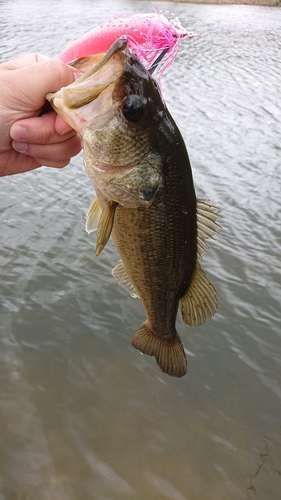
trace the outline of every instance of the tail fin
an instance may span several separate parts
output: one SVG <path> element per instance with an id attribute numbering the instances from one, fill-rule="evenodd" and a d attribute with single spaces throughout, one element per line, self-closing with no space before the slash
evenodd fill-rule
<path id="1" fill-rule="evenodd" d="M 155 356 L 157 363 L 163 372 L 175 377 L 181 377 L 187 373 L 187 363 L 186 356 L 178 333 L 172 340 L 168 341 L 155 336 L 148 327 L 147 322 L 145 322 L 138 331 L 135 332 L 131 339 L 132 345 L 141 352 L 150 356 Z"/>

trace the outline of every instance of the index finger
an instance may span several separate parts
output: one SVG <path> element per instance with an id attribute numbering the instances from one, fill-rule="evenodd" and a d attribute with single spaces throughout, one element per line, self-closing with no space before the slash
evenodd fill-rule
<path id="1" fill-rule="evenodd" d="M 10 61 L 5 62 L 1 64 L 1 69 L 9 71 L 24 68 L 33 64 L 40 62 L 46 61 L 50 59 L 49 57 L 36 53 L 29 53 L 27 54 L 23 54 L 14 59 Z"/>

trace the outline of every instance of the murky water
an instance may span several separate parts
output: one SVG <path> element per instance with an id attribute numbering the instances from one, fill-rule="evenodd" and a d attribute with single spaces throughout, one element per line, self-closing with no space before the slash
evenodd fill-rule
<path id="1" fill-rule="evenodd" d="M 0 342 L 0 408 L 1 412 L 0 481 L 0 500 L 166 500 L 279 500 L 281 493 L 281 274 L 280 253 L 281 115 L 280 92 L 281 68 L 281 9 L 239 6 L 214 6 L 133 1 L 0 1 L 1 60 L 5 60 L 26 51 L 36 51 L 52 56 L 58 55 L 67 43 L 115 13 L 150 11 L 153 7 L 168 9 L 178 15 L 185 26 L 199 34 L 195 39 L 184 42 L 177 60 L 163 80 L 163 91 L 170 109 L 182 132 L 189 150 L 198 197 L 207 198 L 221 209 L 223 228 L 203 259 L 203 266 L 218 292 L 219 308 L 213 320 L 198 328 L 187 331 L 179 318 L 178 327 L 188 354 L 189 368 L 187 376 L 179 380 L 163 375 L 153 359 L 139 354 L 130 344 L 130 337 L 144 319 L 141 303 L 133 299 L 109 275 L 119 256 L 111 241 L 98 259 L 94 256 L 95 236 L 84 233 L 85 212 L 93 197 L 93 187 L 83 171 L 81 154 L 63 172 L 45 168 L 34 172 L 0 180 L 1 265 Z"/>

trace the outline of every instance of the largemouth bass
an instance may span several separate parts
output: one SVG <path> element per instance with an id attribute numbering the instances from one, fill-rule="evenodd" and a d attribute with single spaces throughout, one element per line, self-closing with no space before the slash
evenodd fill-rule
<path id="1" fill-rule="evenodd" d="M 187 361 L 183 346 L 175 326 L 177 312 L 180 307 L 184 323 L 189 326 L 200 325 L 214 314 L 217 304 L 215 291 L 199 264 L 198 260 L 207 246 L 206 239 L 213 236 L 217 229 L 217 214 L 215 208 L 204 201 L 196 199 L 189 157 L 181 134 L 162 99 L 157 83 L 128 48 L 126 40 L 120 40 L 115 42 L 101 60 L 85 58 L 73 64 L 82 74 L 84 67 L 86 72 L 75 82 L 56 93 L 46 96 L 58 114 L 83 136 L 83 143 L 85 168 L 95 187 L 97 196 L 91 204 L 87 214 L 86 229 L 89 233 L 97 229 L 96 255 L 101 253 L 111 234 L 122 259 L 112 271 L 117 281 L 133 295 L 140 298 L 146 313 L 146 322 L 132 335 L 131 344 L 141 352 L 155 357 L 158 364 L 165 373 L 179 378 L 187 372 Z"/>

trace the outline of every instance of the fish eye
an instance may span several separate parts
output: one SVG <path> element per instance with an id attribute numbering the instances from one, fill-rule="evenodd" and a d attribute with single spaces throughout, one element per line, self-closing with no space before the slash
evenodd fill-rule
<path id="1" fill-rule="evenodd" d="M 140 121 L 142 118 L 144 114 L 144 104 L 142 100 L 138 96 L 134 95 L 130 95 L 126 100 L 122 108 L 122 112 L 125 118 L 130 122 L 136 123 Z"/>

